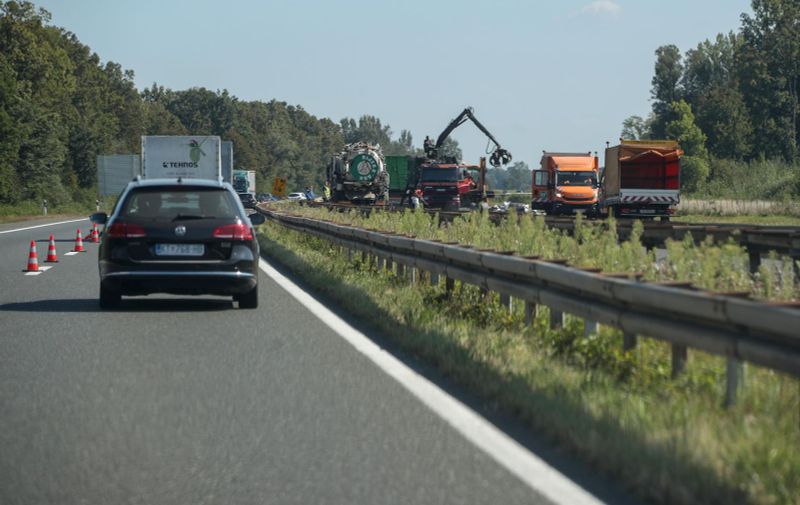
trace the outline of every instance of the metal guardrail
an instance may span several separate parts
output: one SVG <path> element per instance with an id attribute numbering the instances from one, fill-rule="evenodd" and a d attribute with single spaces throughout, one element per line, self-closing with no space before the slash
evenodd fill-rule
<path id="1" fill-rule="evenodd" d="M 696 243 L 711 235 L 716 243 L 732 240 L 747 250 L 749 257 L 750 272 L 757 272 L 761 262 L 761 256 L 772 251 L 791 257 L 794 262 L 800 261 L 800 227 L 792 226 L 773 226 L 703 223 L 684 223 L 679 221 L 659 222 L 643 221 L 642 243 L 648 247 L 663 248 L 668 239 L 679 241 L 690 235 Z M 378 206 L 371 207 L 336 204 L 316 204 L 311 205 L 324 206 L 332 210 L 357 210 L 368 214 L 376 210 L 381 211 L 402 210 L 399 208 Z M 574 217 L 545 216 L 545 222 L 549 227 L 570 232 L 574 231 L 575 221 Z M 634 220 L 621 218 L 616 220 L 617 232 L 620 240 L 628 240 L 632 234 Z M 438 213 L 442 221 L 450 221 L 470 211 L 449 211 L 427 210 L 425 212 Z M 498 220 L 517 215 L 514 211 L 507 213 L 490 213 L 491 217 Z M 585 225 L 603 226 L 608 222 L 600 220 L 584 220 Z M 800 267 L 796 270 L 800 275 Z"/>
<path id="2" fill-rule="evenodd" d="M 526 311 L 535 310 L 536 305 L 548 306 L 551 312 L 551 324 L 557 325 L 565 312 L 586 319 L 586 328 L 595 328 L 598 322 L 623 330 L 628 347 L 639 334 L 672 343 L 673 374 L 679 374 L 685 365 L 687 347 L 728 358 L 728 383 L 726 403 L 733 404 L 740 375 L 739 361 L 747 361 L 800 377 L 800 309 L 793 305 L 766 303 L 730 295 L 694 290 L 680 283 L 651 283 L 566 266 L 562 263 L 463 246 L 368 230 L 293 215 L 270 209 L 258 209 L 270 219 L 292 229 L 314 235 L 388 264 L 396 263 L 404 269 L 416 269 L 447 278 L 449 288 L 454 279 L 526 301 Z"/>

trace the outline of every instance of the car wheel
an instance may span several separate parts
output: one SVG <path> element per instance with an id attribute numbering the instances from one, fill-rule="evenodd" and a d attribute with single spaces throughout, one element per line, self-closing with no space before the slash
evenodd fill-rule
<path id="1" fill-rule="evenodd" d="M 116 307 L 120 304 L 121 300 L 121 295 L 120 291 L 104 286 L 101 282 L 100 287 L 100 292 L 99 303 L 101 308 L 112 308 Z"/>
<path id="2" fill-rule="evenodd" d="M 248 292 L 238 295 L 239 308 L 252 309 L 257 308 L 258 304 L 258 288 L 257 286 Z"/>

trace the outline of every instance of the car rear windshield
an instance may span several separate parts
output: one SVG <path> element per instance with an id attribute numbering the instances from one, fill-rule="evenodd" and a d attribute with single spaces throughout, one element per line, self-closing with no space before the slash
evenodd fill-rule
<path id="1" fill-rule="evenodd" d="M 221 189 L 209 188 L 142 188 L 130 193 L 119 215 L 128 218 L 151 220 L 200 219 L 231 218 L 238 216 L 238 208 L 229 192 Z"/>

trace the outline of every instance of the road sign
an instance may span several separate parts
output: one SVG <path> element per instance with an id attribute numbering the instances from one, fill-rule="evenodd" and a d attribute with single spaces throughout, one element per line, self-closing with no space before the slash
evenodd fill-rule
<path id="1" fill-rule="evenodd" d="M 285 197 L 286 195 L 286 178 L 281 178 L 276 176 L 273 183 L 272 194 L 276 196 Z"/>

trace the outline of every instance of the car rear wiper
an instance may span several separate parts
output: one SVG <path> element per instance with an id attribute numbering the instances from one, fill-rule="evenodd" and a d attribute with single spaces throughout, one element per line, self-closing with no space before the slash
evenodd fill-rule
<path id="1" fill-rule="evenodd" d="M 183 214 L 179 214 L 171 221 L 188 220 L 203 219 L 214 218 L 214 216 L 197 215 Z"/>

